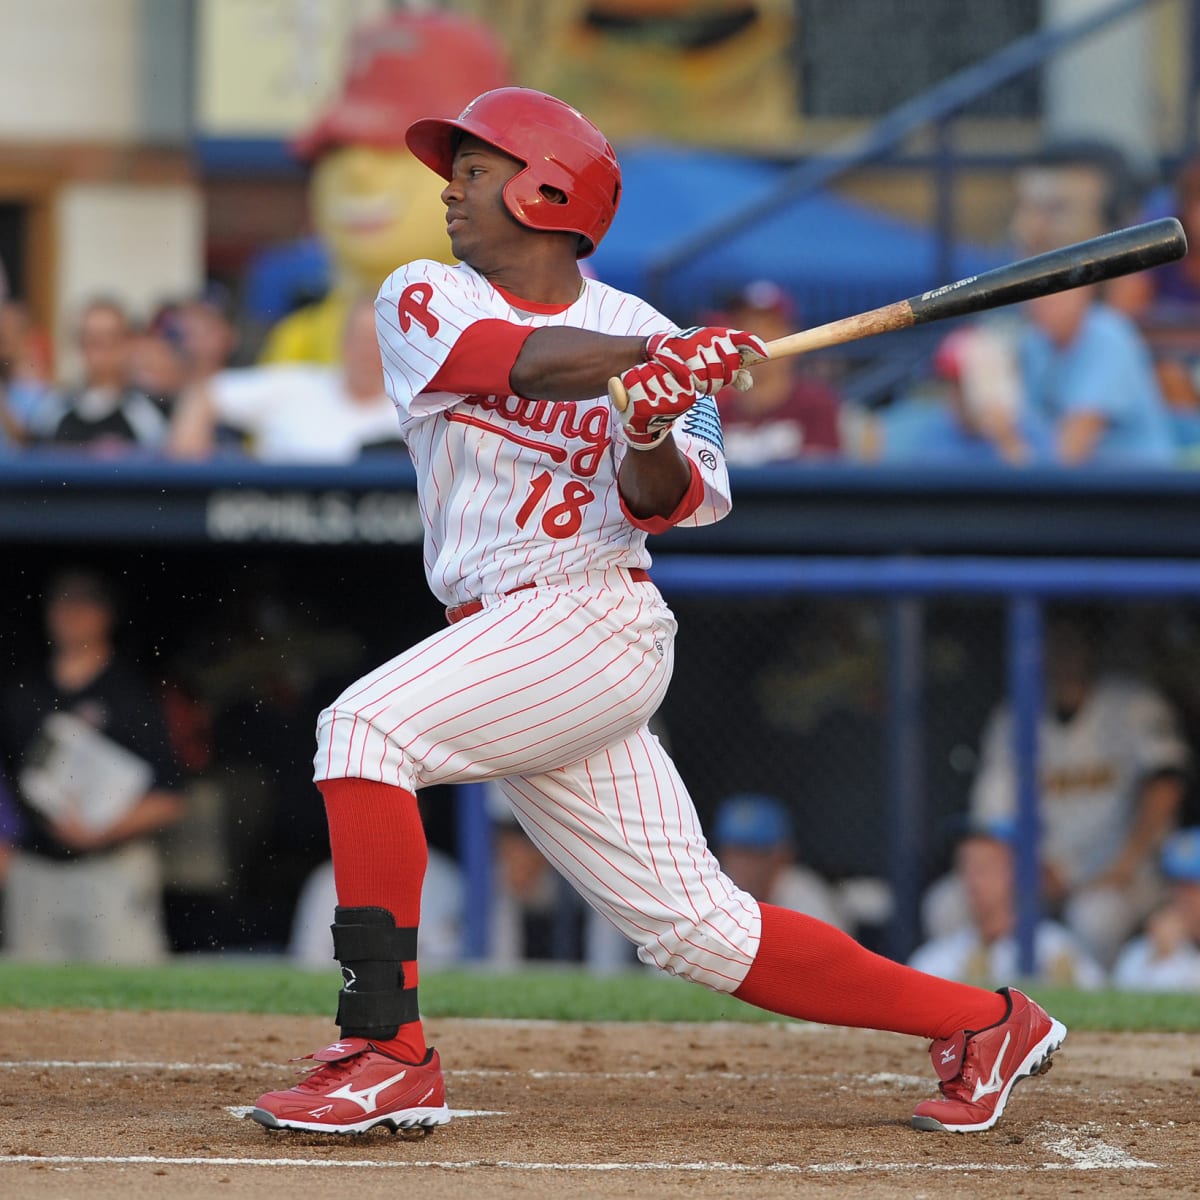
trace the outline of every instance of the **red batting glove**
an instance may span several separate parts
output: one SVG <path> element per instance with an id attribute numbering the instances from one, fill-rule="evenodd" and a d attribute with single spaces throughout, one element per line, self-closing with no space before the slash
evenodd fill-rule
<path id="1" fill-rule="evenodd" d="M 693 406 L 696 398 L 691 375 L 681 363 L 670 361 L 648 361 L 629 369 L 619 377 L 627 398 L 626 407 L 619 412 L 626 440 L 631 447 L 638 450 L 650 450 L 667 437 L 675 421 Z"/>
<path id="2" fill-rule="evenodd" d="M 737 374 L 748 361 L 762 361 L 769 357 L 766 347 L 759 337 L 744 331 L 722 327 L 694 327 L 689 329 L 651 335 L 646 341 L 646 357 L 653 361 L 675 361 L 681 363 L 692 376 L 694 390 L 699 394 L 713 395 L 730 384 L 749 386 L 749 376 Z"/>

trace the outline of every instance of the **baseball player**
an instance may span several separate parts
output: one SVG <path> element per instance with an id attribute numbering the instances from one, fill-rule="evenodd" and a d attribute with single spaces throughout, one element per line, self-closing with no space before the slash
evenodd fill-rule
<path id="1" fill-rule="evenodd" d="M 327 811 L 337 894 L 332 936 L 344 979 L 338 1005 L 339 1040 L 311 1055 L 316 1067 L 301 1084 L 261 1096 L 252 1116 L 267 1128 L 341 1133 L 440 1125 L 450 1120 L 438 1053 L 426 1046 L 417 1002 L 416 940 L 426 845 L 415 793 L 432 785 L 496 780 L 529 837 L 595 908 L 637 945 L 640 960 L 776 1013 L 818 1022 L 905 1032 L 929 1039 L 942 1094 L 919 1105 L 912 1123 L 922 1129 L 975 1131 L 995 1124 L 1017 1079 L 1042 1070 L 1067 1030 L 1017 990 L 992 992 L 928 976 L 869 952 L 845 933 L 806 915 L 757 902 L 727 877 L 708 848 L 685 785 L 649 725 L 672 673 L 675 619 L 648 575 L 647 534 L 719 520 L 731 507 L 714 394 L 734 380 L 745 356 L 766 357 L 758 337 L 722 326 L 681 330 L 639 299 L 582 276 L 578 266 L 608 230 L 621 197 L 621 171 L 610 144 L 584 116 L 551 95 L 504 87 L 478 96 L 456 120 L 420 119 L 406 131 L 409 149 L 443 178 L 447 228 L 457 267 L 417 260 L 391 274 L 375 306 L 385 375 L 417 473 L 428 583 L 447 608 L 448 626 L 353 684 L 319 715 L 315 777 Z M 618 416 L 605 392 L 616 375 L 629 402 Z"/>

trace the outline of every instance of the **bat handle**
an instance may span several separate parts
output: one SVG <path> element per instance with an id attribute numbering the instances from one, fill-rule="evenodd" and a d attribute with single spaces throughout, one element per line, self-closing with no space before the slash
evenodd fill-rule
<path id="1" fill-rule="evenodd" d="M 746 351 L 741 351 L 742 367 L 734 375 L 733 386 L 742 392 L 752 387 L 753 380 L 751 374 L 746 368 L 767 360 L 757 355 Z M 608 394 L 614 407 L 619 413 L 625 411 L 628 406 L 628 396 L 625 388 L 619 377 L 614 376 L 608 380 Z"/>

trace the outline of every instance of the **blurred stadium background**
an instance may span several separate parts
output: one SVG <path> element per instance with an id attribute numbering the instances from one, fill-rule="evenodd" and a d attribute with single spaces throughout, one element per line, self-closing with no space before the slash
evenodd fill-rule
<path id="1" fill-rule="evenodd" d="M 627 167 L 627 205 L 594 265 L 601 278 L 646 294 L 683 325 L 766 272 L 788 285 L 807 324 L 890 301 L 1003 259 L 1013 166 L 1053 136 L 1089 134 L 1119 144 L 1150 185 L 1167 180 L 1196 147 L 1200 6 L 1188 0 L 1020 0 L 970 7 L 954 0 L 675 2 L 468 0 L 433 6 L 484 20 L 509 54 L 515 79 L 574 101 L 610 133 Z M 1120 585 L 1070 597 L 1097 617 L 1104 660 L 1156 682 L 1177 705 L 1193 748 L 1200 745 L 1200 597 L 1182 585 L 1130 598 L 1147 569 L 1194 561 L 1200 545 L 1193 472 L 1026 470 L 1018 478 L 843 463 L 735 471 L 736 514 L 718 530 L 659 538 L 657 557 L 711 556 L 709 582 L 662 576 L 681 623 L 679 666 L 662 725 L 705 820 L 730 791 L 773 791 L 797 814 L 805 861 L 834 878 L 869 874 L 890 880 L 901 902 L 890 924 L 872 932 L 880 947 L 903 956 L 917 937 L 915 897 L 945 867 L 989 712 L 1012 685 L 1014 597 L 1039 611 L 1044 596 L 1020 583 L 1031 561 L 1111 565 Z M 38 650 L 41 586 L 62 562 L 101 563 L 124 583 L 127 639 L 163 685 L 193 800 L 192 817 L 168 839 L 172 933 L 177 950 L 282 950 L 303 878 L 325 855 L 323 817 L 309 777 L 313 715 L 357 671 L 436 627 L 441 616 L 423 581 L 411 474 L 404 466 L 296 467 L 67 458 L 41 453 L 0 457 L 0 538 L 5 566 L 0 671 L 13 670 Z M 307 172 L 290 145 L 337 92 L 357 26 L 404 5 L 373 0 L 0 0 L 0 253 L 10 288 L 47 333 L 56 374 L 70 373 L 73 314 L 94 293 L 115 294 L 138 314 L 217 281 L 233 297 L 248 362 L 272 324 L 329 287 L 329 261 L 312 233 Z M 873 408 L 927 359 L 932 344 L 915 334 L 849 350 L 828 365 L 855 404 Z M 739 596 L 737 555 L 786 562 L 845 559 L 859 575 L 834 592 L 789 587 Z M 879 587 L 879 572 L 914 559 L 998 566 L 994 589 L 931 586 L 919 595 Z M 445 795 L 427 804 L 431 841 L 454 854 L 470 843 L 462 798 Z"/>

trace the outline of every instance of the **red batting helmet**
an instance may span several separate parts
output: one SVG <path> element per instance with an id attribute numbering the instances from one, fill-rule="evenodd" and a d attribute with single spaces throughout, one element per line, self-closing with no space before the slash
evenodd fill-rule
<path id="1" fill-rule="evenodd" d="M 570 105 L 545 93 L 522 87 L 503 87 L 479 94 L 455 120 L 428 118 L 416 121 L 407 131 L 406 142 L 413 155 L 445 179 L 450 180 L 455 149 L 460 134 L 471 134 L 525 164 L 505 185 L 502 197 L 509 212 L 520 223 L 536 230 L 573 232 L 581 236 L 578 258 L 590 255 L 611 224 L 619 202 L 622 175 L 613 148 L 597 127 Z M 546 194 L 552 188 L 566 196 L 563 202 Z"/>

